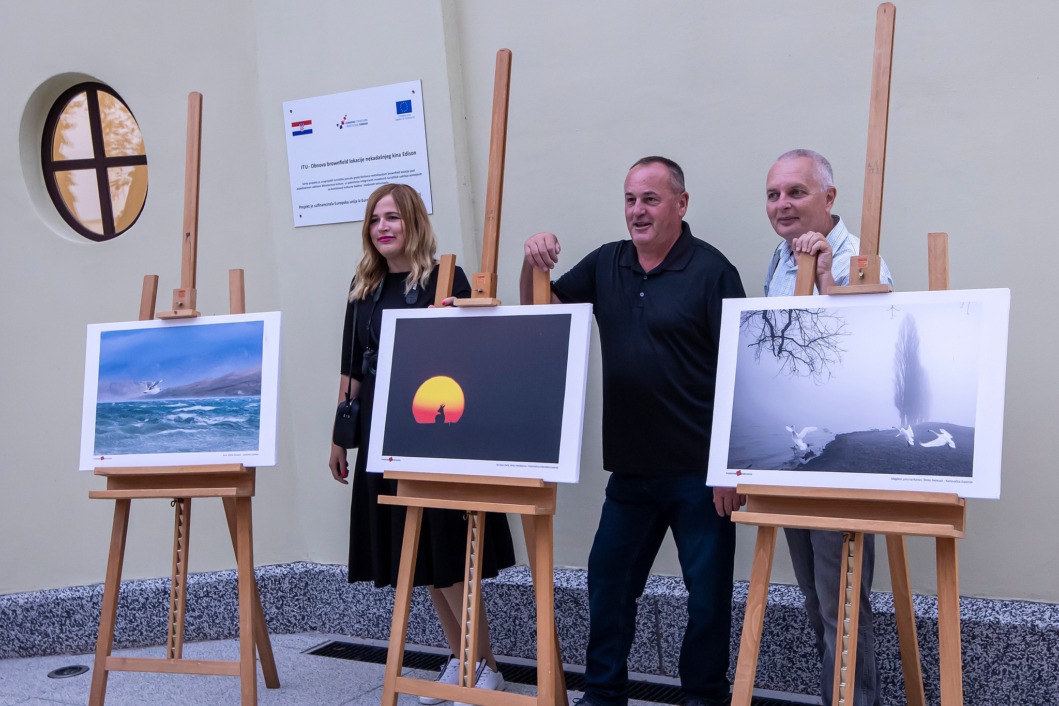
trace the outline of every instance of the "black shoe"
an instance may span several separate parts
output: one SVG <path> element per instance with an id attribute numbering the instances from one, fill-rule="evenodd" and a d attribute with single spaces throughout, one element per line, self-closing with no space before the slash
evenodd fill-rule
<path id="1" fill-rule="evenodd" d="M 586 694 L 574 700 L 572 706 L 608 706 L 594 699 L 590 696 Z M 620 705 L 623 706 L 629 706 L 627 701 Z"/>
<path id="2" fill-rule="evenodd" d="M 694 697 L 686 698 L 683 702 L 683 706 L 730 706 L 731 700 L 731 695 L 718 699 L 711 699 L 699 697 Z"/>

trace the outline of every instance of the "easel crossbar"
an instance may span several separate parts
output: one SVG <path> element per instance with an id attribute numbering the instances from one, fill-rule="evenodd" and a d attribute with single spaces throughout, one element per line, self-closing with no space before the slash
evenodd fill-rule
<path id="1" fill-rule="evenodd" d="M 965 530 L 965 501 L 952 494 L 918 493 L 914 492 L 811 489 L 795 489 L 776 486 L 739 486 L 739 492 L 747 494 L 748 503 L 745 511 L 734 513 L 733 522 L 768 526 L 886 534 L 962 538 Z"/>
<path id="2" fill-rule="evenodd" d="M 178 488 L 120 489 L 89 492 L 89 499 L 159 499 L 182 498 L 230 497 L 253 497 L 253 492 L 246 492 L 238 488 L 230 487 L 219 487 L 217 488 Z"/>
<path id="3" fill-rule="evenodd" d="M 812 517 L 803 515 L 791 515 L 749 512 L 743 512 L 739 518 L 733 517 L 734 522 L 761 526 L 782 527 L 817 530 L 858 532 L 872 534 L 962 538 L 965 534 L 948 525 L 847 518 Z"/>
<path id="4" fill-rule="evenodd" d="M 107 657 L 106 666 L 108 671 L 190 674 L 228 676 L 240 676 L 240 661 L 194 660 L 184 659 L 140 658 L 118 657 Z"/>
<path id="5" fill-rule="evenodd" d="M 475 502 L 462 499 L 448 501 L 440 499 L 416 498 L 406 498 L 379 496 L 379 504 L 398 505 L 408 507 L 434 508 L 441 509 L 460 510 L 470 512 L 486 512 L 509 513 L 525 515 L 545 515 L 554 514 L 554 508 L 550 510 L 546 507 L 531 505 L 507 503 L 488 501 Z"/>
<path id="6" fill-rule="evenodd" d="M 396 681 L 396 691 L 403 694 L 441 698 L 450 701 L 477 704 L 481 706 L 538 706 L 538 701 L 536 696 L 493 691 L 471 687 L 463 687 L 407 677 L 398 677 Z"/>
<path id="7" fill-rule="evenodd" d="M 134 467 L 96 467 L 93 474 L 106 477 L 127 476 L 142 476 L 147 475 L 151 476 L 164 475 L 182 476 L 193 475 L 212 475 L 222 473 L 231 473 L 246 474 L 251 471 L 242 464 L 231 464 L 190 465 L 174 466 Z"/>
<path id="8" fill-rule="evenodd" d="M 436 480 L 417 473 L 415 482 L 410 482 L 406 479 L 399 483 L 396 496 L 379 496 L 379 502 L 383 504 L 463 510 L 470 511 L 503 512 L 524 515 L 550 515 L 555 513 L 555 492 L 553 484 L 543 484 L 492 485 L 494 477 L 464 477 L 476 482 L 473 486 L 465 482 L 454 484 L 447 480 Z M 398 475 L 386 471 L 385 478 L 392 478 Z"/>
<path id="9" fill-rule="evenodd" d="M 228 471 L 206 466 L 214 471 L 187 474 L 173 471 L 178 467 L 161 467 L 166 471 L 145 474 L 131 473 L 105 473 L 100 471 L 129 470 L 125 469 L 96 469 L 97 475 L 107 475 L 107 490 L 89 492 L 89 498 L 157 498 L 190 497 L 250 497 L 255 494 L 256 480 L 256 469 L 237 466 L 238 471 Z"/>

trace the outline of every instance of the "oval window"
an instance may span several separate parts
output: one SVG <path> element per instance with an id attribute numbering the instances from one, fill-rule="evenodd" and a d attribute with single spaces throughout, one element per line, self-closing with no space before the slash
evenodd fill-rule
<path id="1" fill-rule="evenodd" d="M 46 185 L 53 204 L 65 221 L 79 234 L 94 241 L 104 241 L 122 234 L 134 224 L 142 211 L 146 198 L 148 182 L 147 159 L 142 135 L 133 114 L 123 100 L 107 85 L 92 82 L 79 84 L 65 91 L 54 103 L 46 119 L 42 144 L 42 165 Z"/>

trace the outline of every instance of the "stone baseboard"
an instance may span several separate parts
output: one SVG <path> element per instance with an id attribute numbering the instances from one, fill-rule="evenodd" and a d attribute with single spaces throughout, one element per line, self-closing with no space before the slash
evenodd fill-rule
<path id="1" fill-rule="evenodd" d="M 961 603 L 965 704 L 969 706 L 1053 706 L 1059 703 L 1059 605 L 963 598 Z M 346 567 L 307 563 L 258 567 L 256 573 L 269 630 L 275 634 L 315 632 L 378 640 L 388 639 L 394 591 L 346 582 Z M 95 649 L 103 586 L 94 585 L 0 596 L 0 658 L 89 653 Z M 804 615 L 801 595 L 797 587 L 771 586 L 756 683 L 759 688 L 802 694 L 816 693 L 819 676 L 813 638 Z M 642 599 L 629 666 L 634 672 L 675 677 L 686 614 L 686 592 L 680 577 L 652 576 Z M 531 579 L 526 567 L 513 567 L 487 583 L 485 594 L 496 654 L 535 658 L 535 615 Z M 188 641 L 227 639 L 238 635 L 236 573 L 228 571 L 189 576 L 186 631 Z M 165 644 L 170 581 L 166 578 L 125 582 L 121 590 L 115 640 L 116 648 Z M 555 606 L 563 662 L 582 665 L 589 630 L 585 571 L 558 569 L 555 576 Z M 873 594 L 877 650 L 885 704 L 904 704 L 903 687 L 891 593 Z M 937 605 L 933 596 L 916 596 L 915 609 L 928 703 L 939 704 L 938 681 Z M 445 641 L 425 590 L 416 589 L 407 639 L 412 644 L 442 647 Z M 733 603 L 732 665 L 736 659 L 748 585 L 737 581 Z"/>

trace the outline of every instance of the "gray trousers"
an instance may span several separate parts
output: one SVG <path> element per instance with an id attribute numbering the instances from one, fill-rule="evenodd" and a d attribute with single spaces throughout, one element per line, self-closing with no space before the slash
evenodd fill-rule
<path id="1" fill-rule="evenodd" d="M 837 622 L 841 573 L 844 569 L 842 559 L 842 532 L 837 532 L 786 528 L 785 532 L 797 581 L 805 597 L 805 605 L 810 623 L 816 635 L 817 649 L 821 659 L 821 692 L 826 706 L 833 703 L 834 662 L 836 654 Z M 855 683 L 854 706 L 881 706 L 878 684 L 878 670 L 875 654 L 870 597 L 875 555 L 874 535 L 865 535 L 864 541 Z"/>

